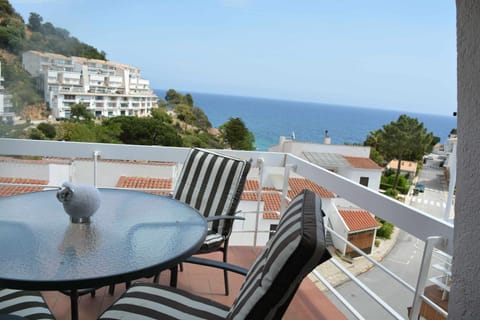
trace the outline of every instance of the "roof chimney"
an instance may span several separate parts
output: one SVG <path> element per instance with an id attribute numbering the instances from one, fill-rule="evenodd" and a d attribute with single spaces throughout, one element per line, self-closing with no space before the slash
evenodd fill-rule
<path id="1" fill-rule="evenodd" d="M 331 139 L 328 133 L 328 130 L 325 130 L 324 140 L 324 144 L 331 144 Z"/>

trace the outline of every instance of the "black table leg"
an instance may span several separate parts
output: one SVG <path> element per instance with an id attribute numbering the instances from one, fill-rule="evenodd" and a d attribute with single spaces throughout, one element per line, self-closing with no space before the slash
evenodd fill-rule
<path id="1" fill-rule="evenodd" d="M 79 297 L 77 289 L 72 289 L 70 293 L 71 305 L 71 319 L 74 320 L 78 320 L 78 297 Z"/>
<path id="2" fill-rule="evenodd" d="M 176 266 L 170 269 L 171 275 L 170 282 L 170 286 L 173 287 L 177 287 L 178 271 L 178 267 L 176 264 Z"/>

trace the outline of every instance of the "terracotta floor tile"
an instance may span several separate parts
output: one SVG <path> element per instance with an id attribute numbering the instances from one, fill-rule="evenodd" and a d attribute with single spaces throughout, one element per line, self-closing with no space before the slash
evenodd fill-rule
<path id="1" fill-rule="evenodd" d="M 225 297 L 224 292 L 223 272 L 212 268 L 184 263 L 184 271 L 178 273 L 178 288 L 195 293 L 229 306 L 233 302 L 245 277 L 229 272 L 230 295 Z M 314 284 L 307 277 L 301 285 L 285 314 L 284 319 L 322 320 L 333 319 L 346 319 Z M 115 296 L 108 295 L 108 286 L 98 289 L 94 298 L 87 294 L 79 298 L 79 320 L 94 320 L 125 291 L 125 284 L 117 284 L 115 288 Z M 57 320 L 70 320 L 70 298 L 58 292 L 44 292 L 44 296 Z M 228 262 L 248 268 L 260 250 L 249 247 L 230 247 Z M 170 271 L 161 272 L 159 283 L 167 285 L 170 280 Z M 208 254 L 201 257 L 220 260 L 221 254 Z M 137 281 L 152 282 L 152 279 L 141 279 Z"/>

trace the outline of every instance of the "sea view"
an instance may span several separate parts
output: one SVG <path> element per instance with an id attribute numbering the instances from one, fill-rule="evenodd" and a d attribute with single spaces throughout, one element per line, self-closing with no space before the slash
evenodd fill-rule
<path id="1" fill-rule="evenodd" d="M 406 114 L 411 117 L 415 117 L 424 124 L 428 131 L 439 137 L 443 143 L 452 129 L 457 127 L 456 117 L 367 108 L 304 102 L 224 95 L 189 92 L 193 97 L 195 106 L 200 107 L 206 114 L 214 127 L 218 127 L 233 117 L 240 117 L 255 137 L 255 145 L 258 150 L 266 151 L 270 146 L 277 144 L 280 136 L 292 137 L 293 134 L 297 140 L 302 141 L 323 143 L 325 130 L 328 130 L 332 144 L 363 144 L 369 132 L 379 129 L 385 124 L 397 120 L 399 115 Z M 165 97 L 165 90 L 154 90 L 160 99 Z"/>

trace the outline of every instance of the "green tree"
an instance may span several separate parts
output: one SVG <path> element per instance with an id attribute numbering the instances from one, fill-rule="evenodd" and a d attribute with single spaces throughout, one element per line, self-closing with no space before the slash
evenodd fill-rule
<path id="1" fill-rule="evenodd" d="M 184 100 L 184 103 L 192 107 L 194 106 L 193 96 L 192 98 L 191 94 L 187 93 L 184 97 L 183 102 Z"/>
<path id="2" fill-rule="evenodd" d="M 0 14 L 3 18 L 3 16 L 12 15 L 16 12 L 15 11 L 11 5 L 8 0 L 0 0 Z"/>
<path id="3" fill-rule="evenodd" d="M 397 121 L 383 126 L 378 132 L 378 145 L 377 149 L 387 161 L 398 159 L 398 166 L 396 169 L 395 179 L 393 185 L 393 189 L 396 189 L 398 182 L 398 178 L 400 174 L 401 160 L 416 161 L 421 160 L 425 154 L 431 152 L 433 148 L 432 142 L 434 137 L 432 132 L 428 133 L 422 122 L 419 122 L 417 118 L 412 118 L 406 115 L 400 115 Z"/>
<path id="4" fill-rule="evenodd" d="M 35 13 L 31 12 L 29 18 L 27 27 L 28 26 L 32 31 L 37 32 L 41 32 L 42 30 L 42 26 L 43 18 L 37 13 Z"/>
<path id="5" fill-rule="evenodd" d="M 385 166 L 385 160 L 381 153 L 378 150 L 378 149 L 380 142 L 381 137 L 380 136 L 380 130 L 374 130 L 376 131 L 371 131 L 367 137 L 364 143 L 364 146 L 369 146 L 371 147 L 370 152 L 370 159 L 371 159 L 376 163 L 381 166 Z"/>
<path id="6" fill-rule="evenodd" d="M 17 18 L 11 16 L 9 17 L 5 17 L 0 20 L 0 47 L 8 50 L 14 53 L 19 53 L 24 49 L 25 45 L 25 29 L 22 21 Z"/>
<path id="7" fill-rule="evenodd" d="M 184 147 L 192 147 L 209 148 L 213 148 L 218 149 L 222 147 L 220 143 L 217 138 L 213 135 L 207 132 L 193 132 L 185 134 L 182 138 Z"/>
<path id="8" fill-rule="evenodd" d="M 157 102 L 157 106 L 160 108 L 165 108 L 167 105 L 166 101 L 163 99 L 158 99 Z"/>
<path id="9" fill-rule="evenodd" d="M 150 145 L 178 146 L 182 146 L 182 140 L 173 126 L 154 117 L 147 117 L 143 118 L 126 116 L 121 116 L 104 120 L 102 124 L 108 127 L 114 125 L 118 125 L 122 132 L 118 135 L 118 139 L 125 144 Z"/>
<path id="10" fill-rule="evenodd" d="M 46 140 L 46 137 L 42 131 L 37 128 L 31 128 L 28 133 L 28 138 L 34 140 Z"/>
<path id="11" fill-rule="evenodd" d="M 94 129 L 95 125 L 93 122 L 70 122 L 66 121 L 68 122 L 63 122 L 62 126 L 63 132 L 62 140 L 68 141 L 87 142 L 97 142 L 97 137 Z"/>
<path id="12" fill-rule="evenodd" d="M 207 116 L 201 108 L 196 107 L 192 107 L 192 112 L 194 116 L 195 119 L 193 124 L 197 127 L 203 129 L 203 130 L 207 130 L 212 127 L 212 126 Z"/>
<path id="13" fill-rule="evenodd" d="M 151 110 L 151 115 L 153 118 L 158 120 L 162 122 L 162 123 L 166 123 L 171 124 L 173 121 L 172 117 L 169 115 L 168 115 L 166 111 L 161 109 L 155 108 Z"/>
<path id="14" fill-rule="evenodd" d="M 184 104 L 177 104 L 175 107 L 175 112 L 179 120 L 185 122 L 186 125 L 194 125 L 197 118 L 193 112 L 193 108 L 189 106 Z M 187 126 L 185 126 L 185 130 L 187 130 Z"/>
<path id="15" fill-rule="evenodd" d="M 165 99 L 169 105 L 174 105 L 182 103 L 184 98 L 183 97 L 180 93 L 176 92 L 176 90 L 172 89 L 170 89 L 166 92 Z"/>
<path id="16" fill-rule="evenodd" d="M 54 125 L 42 122 L 43 123 L 38 124 L 37 129 L 43 133 L 46 138 L 51 139 L 55 138 L 56 134 L 56 129 Z"/>
<path id="17" fill-rule="evenodd" d="M 94 117 L 92 113 L 87 109 L 86 105 L 82 103 L 78 103 L 78 104 L 71 105 L 71 118 L 75 121 L 82 121 L 80 120 L 87 121 L 91 121 Z"/>
<path id="18" fill-rule="evenodd" d="M 240 118 L 230 118 L 227 122 L 220 126 L 219 130 L 224 144 L 232 149 L 237 150 L 255 150 L 254 143 L 255 139 L 253 133 L 250 131 L 248 129 Z"/>

